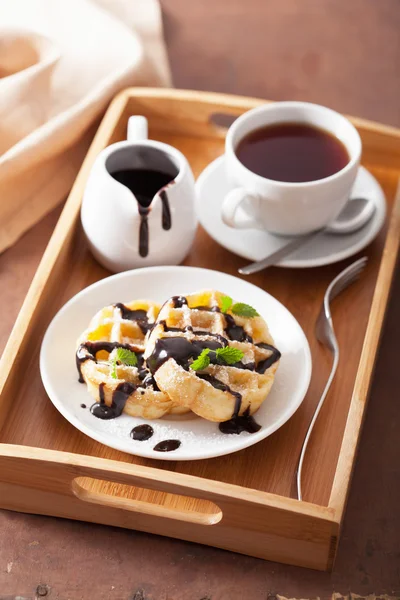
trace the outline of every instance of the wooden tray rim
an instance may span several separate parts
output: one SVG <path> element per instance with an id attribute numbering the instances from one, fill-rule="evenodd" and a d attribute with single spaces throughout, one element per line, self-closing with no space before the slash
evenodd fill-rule
<path id="1" fill-rule="evenodd" d="M 327 507 L 266 492 L 174 472 L 174 478 L 184 495 L 196 495 L 196 491 L 203 491 L 213 501 L 218 494 L 259 503 L 294 513 L 311 516 L 340 524 L 342 517 L 361 429 L 374 361 L 377 351 L 395 267 L 400 237 L 400 194 L 398 190 L 393 207 L 376 283 L 366 332 L 335 475 L 331 496 Z M 217 104 L 244 111 L 270 101 L 263 99 L 201 91 L 149 88 L 127 88 L 116 96 L 110 105 L 93 140 L 33 279 L 0 361 L 0 396 L 5 388 L 8 378 L 18 361 L 18 352 L 31 319 L 35 318 L 47 279 L 69 234 L 69 224 L 76 221 L 81 201 L 81 190 L 95 158 L 103 146 L 102 139 L 113 119 L 113 112 L 123 109 L 130 97 L 150 97 L 164 99 L 200 101 L 206 104 Z M 129 475 L 135 474 L 151 481 L 157 480 L 163 485 L 167 483 L 169 472 L 160 469 L 61 451 L 0 443 L 0 457 L 12 457 L 34 462 L 51 462 L 91 471 L 98 477 L 99 471 L 115 480 L 114 474 Z M 356 127 L 393 138 L 400 144 L 400 129 L 355 117 L 349 117 Z"/>

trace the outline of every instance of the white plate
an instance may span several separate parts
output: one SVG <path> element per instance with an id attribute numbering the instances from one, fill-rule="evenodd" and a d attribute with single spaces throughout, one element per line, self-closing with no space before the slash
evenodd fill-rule
<path id="1" fill-rule="evenodd" d="M 266 292 L 247 282 L 220 272 L 204 269 L 179 267 L 151 267 L 121 273 L 102 280 L 83 290 L 69 301 L 57 314 L 49 326 L 43 340 L 40 358 L 40 367 L 43 383 L 47 393 L 55 406 L 68 421 L 88 436 L 115 449 L 140 456 L 165 460 L 191 460 L 208 458 L 228 454 L 250 446 L 272 434 L 290 418 L 302 402 L 308 388 L 311 374 L 311 355 L 307 340 L 299 324 L 284 306 Z M 92 415 L 89 408 L 94 403 L 85 386 L 78 382 L 75 360 L 76 341 L 80 333 L 86 328 L 91 317 L 103 306 L 120 301 L 127 302 L 135 298 L 147 298 L 160 303 L 173 295 L 192 292 L 207 288 L 219 289 L 239 301 L 244 301 L 254 306 L 267 321 L 276 345 L 283 354 L 272 391 L 256 415 L 256 420 L 262 427 L 259 432 L 228 435 L 220 433 L 217 424 L 206 421 L 191 413 L 180 417 L 171 415 L 152 421 L 123 415 L 113 420 L 101 420 Z M 144 442 L 131 440 L 130 433 L 133 427 L 144 422 L 151 423 L 154 430 L 153 437 Z M 167 439 L 179 439 L 182 443 L 177 450 L 167 453 L 153 451 L 154 444 Z M 80 408 L 84 403 L 88 408 Z"/>
<path id="2" fill-rule="evenodd" d="M 200 222 L 209 235 L 221 245 L 231 251 L 251 261 L 261 260 L 271 253 L 287 243 L 287 238 L 280 237 L 258 230 L 241 230 L 230 228 L 221 221 L 221 207 L 223 199 L 231 187 L 225 175 L 224 155 L 211 162 L 200 175 L 196 182 L 197 196 L 197 213 Z M 281 267 L 301 268 L 316 267 L 333 263 L 352 256 L 364 248 L 376 237 L 384 223 L 386 214 L 386 203 L 384 194 L 378 182 L 364 167 L 361 166 L 352 192 L 352 196 L 371 198 L 375 204 L 375 213 L 371 220 L 361 229 L 351 234 L 343 235 L 325 233 L 318 236 L 302 248 L 293 253 L 277 265 Z"/>

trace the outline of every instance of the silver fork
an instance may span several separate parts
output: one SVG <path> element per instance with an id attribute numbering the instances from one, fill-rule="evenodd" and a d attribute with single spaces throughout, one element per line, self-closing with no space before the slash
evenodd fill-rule
<path id="1" fill-rule="evenodd" d="M 362 257 L 353 263 L 336 276 L 334 280 L 330 283 L 325 293 L 323 303 L 318 317 L 316 323 L 316 327 L 315 331 L 318 341 L 325 345 L 333 354 L 333 361 L 330 375 L 317 406 L 307 431 L 301 450 L 297 473 L 297 489 L 298 499 L 302 500 L 301 480 L 303 463 L 309 440 L 315 423 L 328 393 L 333 380 L 335 376 L 339 360 L 339 348 L 333 326 L 330 304 L 340 293 L 357 280 L 367 264 L 367 257 Z"/>

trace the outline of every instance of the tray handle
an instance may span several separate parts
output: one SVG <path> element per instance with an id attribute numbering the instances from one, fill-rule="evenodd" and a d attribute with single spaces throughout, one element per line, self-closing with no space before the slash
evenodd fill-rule
<path id="1" fill-rule="evenodd" d="M 90 477 L 77 477 L 71 480 L 71 491 L 81 501 L 104 507 L 126 511 L 157 517 L 182 521 L 199 525 L 215 525 L 221 521 L 223 514 L 221 509 L 215 503 L 208 500 L 202 510 L 180 508 L 176 506 L 185 505 L 185 497 L 189 504 L 204 503 L 204 499 L 200 498 L 196 495 L 178 494 L 173 485 L 173 492 L 162 484 L 149 486 L 133 475 L 129 477 L 128 483 L 125 476 L 119 477 L 117 473 L 111 476 L 99 477 L 97 473 L 92 473 Z M 124 485 L 123 493 L 129 494 L 129 489 L 135 488 L 149 493 L 153 490 L 169 496 L 169 504 L 176 505 L 174 507 L 141 499 L 134 499 L 130 497 L 113 494 L 113 484 Z M 109 490 L 101 491 L 92 489 L 96 483 L 110 483 Z"/>

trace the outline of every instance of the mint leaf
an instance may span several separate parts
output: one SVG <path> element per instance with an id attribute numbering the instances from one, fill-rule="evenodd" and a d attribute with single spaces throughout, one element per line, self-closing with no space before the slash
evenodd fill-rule
<path id="1" fill-rule="evenodd" d="M 205 348 L 197 358 L 191 363 L 190 368 L 196 371 L 199 371 L 204 369 L 209 366 L 210 362 L 210 359 L 208 355 L 210 351 L 210 349 L 209 348 Z"/>
<path id="2" fill-rule="evenodd" d="M 117 373 L 116 369 L 117 363 L 116 357 L 114 357 L 110 363 L 111 365 L 111 377 L 115 379 L 117 379 Z"/>
<path id="3" fill-rule="evenodd" d="M 116 354 L 116 360 L 127 366 L 136 366 L 138 361 L 135 352 L 125 348 L 118 348 Z"/>
<path id="4" fill-rule="evenodd" d="M 244 352 L 239 349 L 229 346 L 224 347 L 216 349 L 216 355 L 218 359 L 222 359 L 226 364 L 231 365 L 236 363 L 240 361 L 244 356 Z"/>
<path id="5" fill-rule="evenodd" d="M 253 318 L 260 315 L 259 314 L 252 306 L 244 303 L 237 303 L 233 305 L 231 310 L 233 314 L 240 316 L 251 318 Z"/>
<path id="6" fill-rule="evenodd" d="M 118 348 L 113 358 L 110 362 L 111 368 L 111 377 L 117 380 L 117 370 L 116 372 L 117 363 L 121 363 L 127 366 L 137 366 L 137 357 L 134 351 L 124 348 Z"/>
<path id="7" fill-rule="evenodd" d="M 227 296 L 223 296 L 221 299 L 221 310 L 224 314 L 225 313 L 229 310 L 232 305 L 233 301 L 231 297 Z"/>

